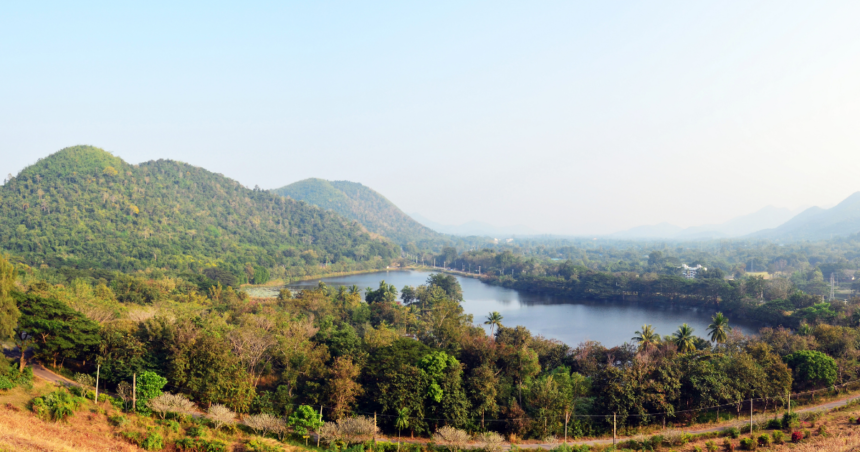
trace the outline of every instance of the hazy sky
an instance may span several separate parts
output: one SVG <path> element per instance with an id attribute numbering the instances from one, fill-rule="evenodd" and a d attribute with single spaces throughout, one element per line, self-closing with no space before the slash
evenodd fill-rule
<path id="1" fill-rule="evenodd" d="M 308 177 L 358 181 L 381 192 L 407 212 L 417 212 L 440 223 L 455 224 L 475 220 L 498 224 L 523 224 L 542 232 L 596 234 L 664 220 L 683 226 L 724 221 L 766 206 L 832 205 L 860 188 L 860 2 L 779 2 L 737 1 L 383 2 L 143 2 L 5 2 L 0 8 L 0 174 L 13 173 L 65 146 L 85 143 L 102 147 L 132 163 L 161 158 L 180 160 L 225 174 L 250 187 L 275 188 Z"/>

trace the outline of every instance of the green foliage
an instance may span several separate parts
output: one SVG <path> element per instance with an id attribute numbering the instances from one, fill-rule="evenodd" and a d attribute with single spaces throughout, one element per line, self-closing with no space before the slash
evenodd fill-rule
<path id="1" fill-rule="evenodd" d="M 442 236 L 412 219 L 379 193 L 361 184 L 345 181 L 328 181 L 320 179 L 306 179 L 272 191 L 280 195 L 306 202 L 326 210 L 331 210 L 345 217 L 358 222 L 372 232 L 389 238 L 402 245 L 412 242 L 421 243 L 440 239 Z"/>
<path id="2" fill-rule="evenodd" d="M 798 388 L 802 388 L 820 386 L 829 386 L 833 385 L 837 377 L 837 366 L 834 359 L 819 351 L 809 350 L 801 350 L 785 357 L 785 361 L 793 370 L 795 383 Z"/>
<path id="3" fill-rule="evenodd" d="M 265 272 L 254 269 L 280 267 L 304 269 L 309 265 L 299 256 L 304 252 L 312 253 L 319 260 L 333 262 L 347 269 L 359 261 L 366 263 L 378 258 L 383 262 L 397 256 L 397 247 L 390 242 L 373 239 L 358 225 L 335 214 L 261 190 L 250 190 L 225 177 L 184 163 L 166 160 L 130 165 L 100 149 L 85 145 L 64 149 L 34 164 L 0 188 L 0 245 L 34 263 L 47 263 L 50 267 L 107 268 L 128 271 L 153 267 L 198 271 L 223 264 L 243 282 L 264 278 Z M 244 270 L 250 261 L 250 275 Z"/>
<path id="4" fill-rule="evenodd" d="M 740 441 L 740 445 L 743 451 L 744 450 L 756 450 L 757 446 L 758 445 L 756 440 L 752 438 L 742 438 Z"/>
<path id="5" fill-rule="evenodd" d="M 65 304 L 55 299 L 45 298 L 30 293 L 26 294 L 14 293 L 22 316 L 16 329 L 16 342 L 19 346 L 25 348 L 31 345 L 35 345 L 37 357 L 50 361 L 56 366 L 57 360 L 63 358 L 78 358 L 85 359 L 92 353 L 99 342 L 99 326 Z"/>
<path id="6" fill-rule="evenodd" d="M 724 430 L 727 436 L 732 437 L 730 438 L 736 439 L 740 437 L 740 430 L 735 427 L 731 427 Z"/>
<path id="7" fill-rule="evenodd" d="M 260 439 L 255 437 L 249 440 L 245 445 L 246 450 L 249 452 L 283 452 L 284 449 L 282 447 L 278 447 L 268 444 L 264 442 Z"/>
<path id="8" fill-rule="evenodd" d="M 163 442 L 163 438 L 158 432 L 152 431 L 140 442 L 140 447 L 148 451 L 158 451 L 162 450 L 164 446 Z"/>
<path id="9" fill-rule="evenodd" d="M 162 394 L 162 390 L 167 383 L 167 379 L 158 375 L 155 372 L 147 371 L 140 374 L 137 378 L 137 411 L 147 415 L 150 411 L 146 405 L 148 401 Z"/>
<path id="10" fill-rule="evenodd" d="M 785 433 L 779 430 L 775 430 L 772 434 L 773 443 L 779 445 L 783 444 L 785 441 Z"/>
<path id="11" fill-rule="evenodd" d="M 6 257 L 0 255 L 0 340 L 4 340 L 13 336 L 15 327 L 21 314 L 12 295 L 17 277 L 15 270 L 14 265 L 8 261 Z M 0 382 L 1 387 L 3 382 Z"/>
<path id="12" fill-rule="evenodd" d="M 32 368 L 29 367 L 25 368 L 23 372 L 19 372 L 18 365 L 8 360 L 4 356 L 0 356 L 0 390 L 6 390 L 21 386 L 29 388 L 32 384 L 33 377 Z"/>
<path id="13" fill-rule="evenodd" d="M 785 413 L 782 418 L 781 423 L 781 427 L 784 429 L 790 429 L 799 427 L 800 423 L 798 414 L 795 412 L 791 413 Z"/>
<path id="14" fill-rule="evenodd" d="M 182 438 L 184 439 L 177 440 L 175 444 L 180 451 L 187 452 L 227 452 L 228 448 L 227 444 L 221 441 L 215 441 L 217 440 L 209 441 L 198 438 Z"/>
<path id="15" fill-rule="evenodd" d="M 306 436 L 309 435 L 310 431 L 315 430 L 322 425 L 317 412 L 309 406 L 305 405 L 301 405 L 290 415 L 287 422 L 289 426 L 293 428 L 296 433 L 302 436 Z"/>
<path id="16" fill-rule="evenodd" d="M 205 426 L 197 425 L 193 425 L 186 430 L 187 435 L 194 438 L 198 438 L 205 435 L 208 430 Z"/>
<path id="17" fill-rule="evenodd" d="M 80 397 L 75 396 L 64 389 L 59 389 L 43 397 L 34 398 L 31 402 L 32 410 L 39 416 L 46 419 L 51 419 L 55 421 L 63 421 L 74 414 L 86 400 Z"/>

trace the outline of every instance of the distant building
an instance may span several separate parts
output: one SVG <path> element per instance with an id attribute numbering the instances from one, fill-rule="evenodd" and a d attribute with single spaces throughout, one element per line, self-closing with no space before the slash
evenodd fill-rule
<path id="1" fill-rule="evenodd" d="M 707 271 L 707 268 L 702 267 L 700 264 L 695 267 L 691 267 L 683 263 L 681 267 L 682 271 L 682 276 L 688 279 L 694 279 L 696 276 L 699 270 Z"/>

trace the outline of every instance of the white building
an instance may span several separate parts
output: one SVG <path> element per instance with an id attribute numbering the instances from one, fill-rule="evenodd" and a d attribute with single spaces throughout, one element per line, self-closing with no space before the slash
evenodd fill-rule
<path id="1" fill-rule="evenodd" d="M 699 270 L 707 271 L 707 268 L 702 267 L 700 264 L 695 267 L 691 267 L 683 263 L 681 267 L 683 277 L 690 279 L 694 279 L 696 276 Z"/>

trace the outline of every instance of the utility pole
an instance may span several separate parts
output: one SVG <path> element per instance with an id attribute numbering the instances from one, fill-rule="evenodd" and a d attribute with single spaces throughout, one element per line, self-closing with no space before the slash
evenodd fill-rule
<path id="1" fill-rule="evenodd" d="M 136 374 L 137 373 L 133 374 L 133 411 L 137 412 L 136 411 Z"/>
<path id="2" fill-rule="evenodd" d="M 616 413 L 613 413 L 613 448 L 615 447 L 616 443 Z"/>
<path id="3" fill-rule="evenodd" d="M 95 388 L 95 397 L 94 402 L 98 403 L 98 392 L 99 382 L 100 368 L 100 364 L 98 364 L 97 367 L 97 374 Z"/>
<path id="4" fill-rule="evenodd" d="M 323 407 L 321 404 L 320 408 L 319 419 L 320 424 L 322 424 L 322 423 L 323 417 L 322 419 L 323 413 Z M 318 449 L 320 445 L 320 435 L 318 431 L 317 433 L 317 445 Z"/>
<path id="5" fill-rule="evenodd" d="M 750 406 L 750 430 L 750 434 L 752 438 L 753 432 L 753 400 L 751 397 Z"/>

